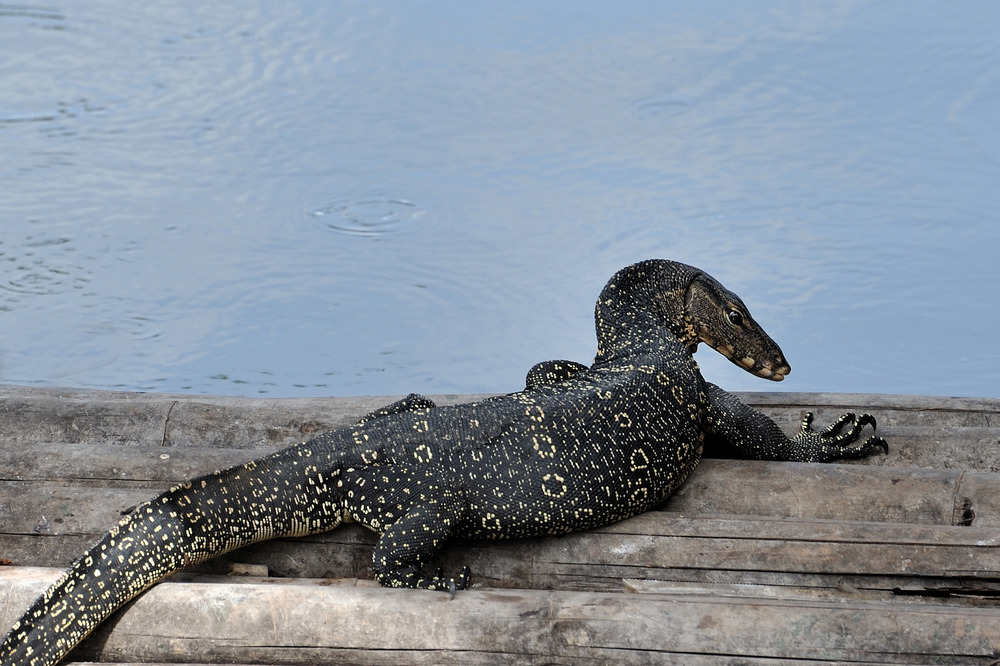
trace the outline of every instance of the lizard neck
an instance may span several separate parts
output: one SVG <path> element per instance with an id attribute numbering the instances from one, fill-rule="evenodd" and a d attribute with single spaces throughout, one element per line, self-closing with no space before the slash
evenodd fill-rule
<path id="1" fill-rule="evenodd" d="M 692 354 L 698 346 L 698 335 L 686 312 L 686 294 L 691 282 L 701 273 L 699 269 L 675 262 L 663 260 L 650 260 L 628 266 L 614 275 L 601 292 L 595 308 L 598 350 L 595 362 L 606 362 L 650 352 L 659 352 L 682 345 Z"/>

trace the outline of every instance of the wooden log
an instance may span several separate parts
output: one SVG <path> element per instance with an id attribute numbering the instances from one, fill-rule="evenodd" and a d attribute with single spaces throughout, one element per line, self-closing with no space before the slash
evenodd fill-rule
<path id="1" fill-rule="evenodd" d="M 293 398 L 264 399 L 221 396 L 200 396 L 8 386 L 0 386 L 0 441 L 15 444 L 34 442 L 60 442 L 151 446 L 276 449 L 305 439 L 325 430 L 351 424 L 362 416 L 401 397 Z M 473 401 L 488 396 L 476 395 L 435 395 L 438 404 Z"/>
<path id="2" fill-rule="evenodd" d="M 947 525 L 964 523 L 985 526 L 1000 526 L 1000 517 L 994 499 L 1000 491 L 1000 475 L 987 473 L 976 478 L 980 485 L 974 486 L 966 482 L 962 470 L 945 470 L 841 464 L 820 464 L 704 459 L 688 481 L 663 505 L 665 510 L 689 513 L 721 514 Z M 966 514 L 955 507 L 964 508 L 966 504 L 977 507 L 976 522 L 965 520 Z"/>
<path id="3" fill-rule="evenodd" d="M 672 580 L 711 584 L 753 584 L 830 591 L 846 586 L 861 591 L 883 594 L 907 587 L 914 594 L 941 596 L 950 588 L 957 594 L 992 595 L 1000 580 L 1000 551 L 996 531 L 942 527 L 914 528 L 884 524 L 684 516 L 656 511 L 609 527 L 572 535 L 535 540 L 456 542 L 442 553 L 439 562 L 447 572 L 470 565 L 476 585 L 499 588 L 614 590 L 623 578 Z M 365 531 L 340 530 L 289 545 L 278 540 L 220 558 L 217 564 L 234 561 L 268 565 L 276 576 L 309 569 L 330 576 L 369 577 L 372 535 Z"/>
<path id="4" fill-rule="evenodd" d="M 133 448 L 106 446 L 25 445 L 0 449 L 0 470 L 17 469 L 16 480 L 0 480 L 0 556 L 20 565 L 65 566 L 122 517 L 128 509 L 175 482 L 252 455 L 244 450 Z M 706 460 L 682 489 L 664 508 L 672 514 L 696 515 L 739 514 L 751 525 L 764 524 L 749 517 L 849 520 L 950 525 L 956 519 L 955 498 L 965 499 L 976 512 L 973 528 L 986 528 L 999 523 L 996 503 L 1000 493 L 1000 475 L 955 471 L 743 461 Z M 300 540 L 282 540 L 242 550 L 206 568 L 218 572 L 234 561 L 268 565 L 276 575 L 306 577 L 367 576 L 374 536 L 359 527 L 346 527 L 329 534 Z M 539 561 L 530 546 L 487 543 L 456 548 L 445 559 L 456 567 L 469 562 L 483 581 L 503 587 L 554 585 L 602 585 L 602 576 L 559 576 L 525 568 L 525 562 Z M 829 585 L 822 579 L 813 585 Z"/>
<path id="5" fill-rule="evenodd" d="M 779 600 L 763 597 L 719 597 L 696 594 L 633 594 L 539 590 L 469 590 L 450 600 L 447 594 L 301 581 L 293 585 L 231 579 L 217 582 L 171 582 L 153 588 L 88 638 L 74 656 L 88 659 L 309 664 L 342 663 L 377 664 L 492 663 L 501 658 L 508 663 L 690 663 L 693 657 L 732 659 L 737 654 L 752 658 L 869 663 L 900 662 L 990 663 L 1000 649 L 1000 616 L 995 609 L 932 603 L 909 605 L 873 601 Z M 0 597 L 21 608 L 58 576 L 55 570 L 7 569 L 0 581 Z M 0 619 L 7 624 L 14 620 L 6 609 Z"/>
<path id="6" fill-rule="evenodd" d="M 331 581 L 306 585 L 290 578 L 210 584 L 195 571 L 154 589 L 89 641 L 79 657 L 176 661 L 419 663 L 496 661 L 500 649 L 508 661 L 730 664 L 734 655 L 747 664 L 932 661 L 987 664 L 996 650 L 997 627 L 979 621 L 984 611 L 992 619 L 1000 592 L 1000 545 L 995 528 L 1000 522 L 1000 401 L 909 397 L 811 394 L 741 394 L 793 433 L 805 408 L 822 424 L 845 411 L 873 411 L 893 451 L 856 464 L 818 465 L 705 460 L 685 486 L 659 511 L 588 533 L 533 541 L 455 543 L 440 559 L 446 570 L 470 564 L 478 587 L 458 597 L 459 607 L 387 598 L 369 582 L 334 597 Z M 325 429 L 348 423 L 394 398 L 275 400 L 167 396 L 0 387 L 0 559 L 65 566 L 130 507 L 178 481 L 257 456 Z M 201 571 L 222 571 L 229 563 L 263 564 L 280 576 L 367 578 L 374 535 L 355 525 L 306 539 L 272 541 L 214 560 Z M 15 567 L 0 567 L 0 621 L 10 624 L 45 583 L 18 597 Z M 393 639 L 360 646 L 339 640 L 361 617 L 393 629 Z M 193 630 L 183 626 L 205 603 L 205 590 L 219 592 Z M 139 607 L 151 605 L 128 633 L 120 629 Z M 504 633 L 507 643 L 475 639 L 491 631 Z M 278 587 L 299 589 L 296 595 L 269 597 Z M 439 403 L 468 401 L 476 396 L 445 396 Z M 169 596 L 186 584 L 187 602 Z M 293 621 L 303 635 L 280 628 Z"/>
<path id="7" fill-rule="evenodd" d="M 272 399 L 150 394 L 9 386 L 0 388 L 0 443 L 59 442 L 186 447 L 234 447 L 272 450 L 301 440 L 325 429 L 346 425 L 374 409 L 400 397 Z M 870 458 L 863 464 L 911 466 L 1000 472 L 1000 400 L 913 396 L 807 393 L 747 393 L 736 395 L 770 415 L 790 434 L 795 433 L 802 411 L 814 411 L 817 424 L 830 422 L 846 411 L 869 411 L 879 419 L 879 432 L 890 441 L 890 455 Z M 432 396 L 440 405 L 471 401 L 485 397 L 481 395 Z"/>
<path id="8" fill-rule="evenodd" d="M 609 589 L 617 587 L 621 578 L 641 578 L 832 587 L 844 578 L 858 588 L 886 590 L 903 585 L 937 584 L 939 578 L 985 581 L 1000 580 L 1000 538 L 996 530 L 985 528 L 732 516 L 692 515 L 660 510 L 584 533 L 534 540 L 456 542 L 443 552 L 439 563 L 450 571 L 471 565 L 477 582 L 494 587 Z M 293 577 L 368 577 L 374 535 L 357 525 L 348 525 L 323 535 L 262 543 L 225 556 L 203 566 L 201 571 L 221 571 L 234 562 L 266 565 L 274 575 Z M 127 497 L 118 506 L 133 500 L 135 491 L 84 488 L 74 490 L 75 508 L 57 523 L 56 512 L 70 500 L 55 493 L 43 507 L 52 517 L 42 530 L 29 522 L 6 529 L 0 540 L 0 555 L 16 564 L 47 562 L 63 567 L 83 551 L 109 523 L 90 520 L 84 536 L 72 529 L 89 516 L 85 507 L 98 505 L 110 494 Z M 64 537 L 54 534 L 68 527 Z"/>
<path id="9" fill-rule="evenodd" d="M 692 655 L 685 655 L 677 660 L 666 655 L 658 654 L 655 661 L 650 663 L 683 666 L 732 666 L 736 663 L 742 666 L 801 666 L 805 664 L 812 666 L 840 666 L 840 662 L 820 660 L 777 659 L 741 657 L 735 661 L 732 656 Z M 195 663 L 191 662 L 166 664 L 162 662 L 156 663 L 143 662 L 141 666 L 206 666 L 206 662 Z M 470 663 L 458 654 L 448 653 L 439 663 Z M 72 661 L 65 662 L 66 666 L 96 666 L 96 662 Z M 125 662 L 100 662 L 102 666 L 140 666 L 136 663 L 126 663 Z M 507 662 L 506 655 L 494 656 L 490 663 Z M 580 659 L 571 663 L 594 663 L 594 659 Z M 864 662 L 880 666 L 887 666 L 889 662 Z M 340 660 L 333 663 L 338 665 L 346 663 L 357 663 L 357 661 L 347 662 Z M 543 663 L 557 664 L 561 662 L 547 659 Z M 233 666 L 252 666 L 247 664 L 237 664 Z M 597 663 L 610 663 L 606 661 Z"/>
<path id="10" fill-rule="evenodd" d="M 827 464 L 823 465 L 705 459 L 690 479 L 664 506 L 668 510 L 686 512 L 822 518 L 929 524 L 974 524 L 978 526 L 1000 526 L 1000 475 L 971 471 Z M 0 494 L 1 506 L 8 506 L 5 515 L 0 515 L 0 531 L 27 520 L 34 528 L 49 497 L 59 496 L 61 502 L 72 502 L 73 487 L 144 489 L 144 493 L 127 493 L 124 506 L 109 494 L 108 516 L 115 517 L 124 508 L 182 481 L 256 457 L 260 452 L 243 449 L 136 447 L 27 443 L 0 447 Z M 109 518 L 99 518 L 99 525 L 73 527 L 74 531 L 98 533 Z"/>

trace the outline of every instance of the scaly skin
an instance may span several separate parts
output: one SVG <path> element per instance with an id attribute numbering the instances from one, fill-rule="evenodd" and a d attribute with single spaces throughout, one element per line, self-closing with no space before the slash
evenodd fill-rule
<path id="1" fill-rule="evenodd" d="M 415 394 L 366 416 L 355 426 L 338 429 L 255 461 L 210 474 L 173 488 L 139 507 L 78 560 L 17 622 L 0 647 L 3 665 L 54 665 L 110 614 L 145 589 L 182 568 L 251 543 L 280 536 L 306 535 L 333 529 L 349 517 L 380 533 L 373 555 L 373 573 L 381 585 L 453 591 L 469 585 L 468 569 L 455 578 L 427 572 L 429 562 L 449 537 L 518 538 L 583 530 L 625 519 L 662 503 L 688 476 L 700 460 L 706 441 L 733 456 L 790 460 L 827 460 L 842 456 L 862 457 L 886 445 L 878 436 L 858 442 L 863 425 L 875 425 L 872 417 L 847 415 L 831 427 L 816 433 L 805 423 L 798 436 L 789 440 L 771 420 L 703 379 L 691 354 L 704 341 L 753 374 L 779 381 L 791 370 L 778 347 L 755 322 L 740 299 L 699 269 L 673 262 L 651 259 L 616 273 L 601 293 L 596 308 L 598 351 L 592 366 L 556 360 L 532 368 L 524 391 L 465 405 L 440 407 Z"/>

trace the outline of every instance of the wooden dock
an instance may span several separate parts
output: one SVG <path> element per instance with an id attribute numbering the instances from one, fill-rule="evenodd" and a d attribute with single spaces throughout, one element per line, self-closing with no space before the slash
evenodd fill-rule
<path id="1" fill-rule="evenodd" d="M 441 559 L 446 570 L 470 565 L 475 586 L 450 600 L 446 594 L 378 588 L 370 579 L 372 534 L 354 524 L 317 537 L 273 541 L 232 553 L 157 586 L 116 615 L 79 647 L 71 659 L 109 663 L 376 664 L 541 664 L 584 663 L 752 665 L 860 663 L 999 664 L 1000 654 L 1000 400 L 840 394 L 743 393 L 743 399 L 768 413 L 791 435 L 803 410 L 813 410 L 820 425 L 849 410 L 874 413 L 891 452 L 854 464 L 770 463 L 706 459 L 681 490 L 659 510 L 587 533 L 528 541 L 456 542 Z M 255 457 L 355 419 L 394 398 L 256 399 L 0 387 L 0 562 L 0 631 L 4 631 L 61 571 L 129 508 L 184 479 Z M 482 396 L 434 396 L 441 405 Z"/>

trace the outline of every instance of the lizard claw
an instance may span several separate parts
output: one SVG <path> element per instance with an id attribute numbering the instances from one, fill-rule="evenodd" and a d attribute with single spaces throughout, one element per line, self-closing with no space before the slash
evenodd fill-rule
<path id="1" fill-rule="evenodd" d="M 877 424 L 876 420 L 872 415 L 865 413 L 858 417 L 856 422 L 858 426 L 871 425 L 873 430 L 877 429 Z"/>
<path id="2" fill-rule="evenodd" d="M 468 566 L 464 566 L 457 578 L 448 578 L 448 585 L 449 599 L 453 600 L 457 591 L 467 589 L 471 580 L 471 570 Z"/>
<path id="3" fill-rule="evenodd" d="M 456 591 L 467 589 L 471 581 L 471 569 L 467 566 L 463 566 L 462 570 L 457 578 L 448 578 L 449 585 L 448 590 L 450 594 L 450 599 L 454 599 Z"/>
<path id="4" fill-rule="evenodd" d="M 865 426 L 870 425 L 874 431 L 878 425 L 872 415 L 866 413 L 859 416 L 850 412 L 846 413 L 824 429 L 817 431 L 812 428 L 813 412 L 807 412 L 803 414 L 798 435 L 793 440 L 794 460 L 808 462 L 824 462 L 839 458 L 861 458 L 869 456 L 879 448 L 888 454 L 888 444 L 881 436 L 873 435 L 862 442 L 858 440 Z"/>
<path id="5" fill-rule="evenodd" d="M 437 569 L 434 576 L 421 578 L 415 581 L 412 586 L 417 588 L 431 590 L 444 591 L 449 593 L 450 600 L 454 598 L 457 591 L 464 590 L 468 588 L 471 578 L 471 569 L 465 565 L 457 577 L 443 577 L 441 569 Z"/>

